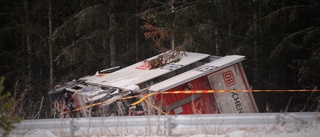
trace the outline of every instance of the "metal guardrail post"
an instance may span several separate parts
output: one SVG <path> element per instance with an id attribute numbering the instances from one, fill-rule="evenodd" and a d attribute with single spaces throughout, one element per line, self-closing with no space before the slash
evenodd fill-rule
<path id="1" fill-rule="evenodd" d="M 275 116 L 276 124 L 280 124 L 281 123 L 281 119 L 279 114 L 276 114 Z"/>
<path id="2" fill-rule="evenodd" d="M 168 137 L 172 136 L 172 129 L 173 125 L 172 127 L 172 121 L 171 117 L 167 117 L 166 120 L 166 136 L 170 136 Z"/>
<path id="3" fill-rule="evenodd" d="M 70 137 L 74 137 L 75 133 L 74 119 L 71 119 L 69 123 L 70 125 Z"/>

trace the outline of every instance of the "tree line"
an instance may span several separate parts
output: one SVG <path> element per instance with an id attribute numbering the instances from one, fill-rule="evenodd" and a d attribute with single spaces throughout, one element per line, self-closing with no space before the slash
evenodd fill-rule
<path id="1" fill-rule="evenodd" d="M 0 52 L 1 65 L 0 70 L 0 75 L 6 78 L 4 85 L 7 92 L 15 91 L 17 95 L 25 98 L 22 104 L 27 111 L 19 113 L 24 117 L 31 118 L 38 112 L 41 96 L 45 97 L 46 107 L 42 117 L 52 117 L 50 102 L 47 96 L 48 91 L 56 85 L 87 75 L 92 75 L 98 70 L 118 66 L 124 67 L 172 48 L 221 56 L 236 54 L 246 56 L 247 60 L 243 62 L 248 79 L 253 89 L 317 89 L 320 79 L 320 2 L 316 0 L 245 0 L 241 1 L 233 0 L 93 0 L 89 1 L 81 0 L 22 0 L 16 1 L 0 0 Z M 260 111 L 265 111 L 266 103 L 273 104 L 274 111 L 281 109 L 289 101 L 298 102 L 302 99 L 307 99 L 308 106 L 297 103 L 291 110 L 296 111 L 301 110 L 305 111 L 317 109 L 317 101 L 319 96 L 315 93 L 298 93 L 290 94 L 291 99 L 284 93 L 255 94 L 257 103 L 261 102 Z"/>

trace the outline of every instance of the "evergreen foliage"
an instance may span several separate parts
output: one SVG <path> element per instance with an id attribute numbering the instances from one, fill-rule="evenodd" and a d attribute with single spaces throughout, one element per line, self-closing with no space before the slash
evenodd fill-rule
<path id="1" fill-rule="evenodd" d="M 12 98 L 10 93 L 8 92 L 6 93 L 3 91 L 4 89 L 3 85 L 4 81 L 4 77 L 1 77 L 0 80 L 0 135 L 5 136 L 9 134 L 11 130 L 12 130 L 15 128 L 14 123 L 17 123 L 21 121 L 21 118 L 16 115 L 12 113 L 14 108 L 13 109 L 14 103 L 14 98 Z"/>

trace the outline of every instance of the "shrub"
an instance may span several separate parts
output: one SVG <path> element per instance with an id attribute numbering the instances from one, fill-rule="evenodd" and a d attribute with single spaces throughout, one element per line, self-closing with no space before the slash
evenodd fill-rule
<path id="1" fill-rule="evenodd" d="M 14 105 L 14 98 L 12 98 L 10 93 L 8 92 L 3 92 L 4 88 L 3 86 L 4 78 L 5 77 L 1 77 L 0 80 L 0 136 L 7 136 L 10 132 L 11 130 L 15 128 L 14 123 L 16 123 L 20 122 L 22 118 L 14 114 L 13 115 Z"/>

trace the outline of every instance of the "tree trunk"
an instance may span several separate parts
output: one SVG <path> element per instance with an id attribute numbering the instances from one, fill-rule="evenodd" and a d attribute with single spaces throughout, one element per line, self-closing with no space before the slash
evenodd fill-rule
<path id="1" fill-rule="evenodd" d="M 138 62 L 139 60 L 139 53 L 138 55 L 139 47 L 139 29 L 136 29 L 135 36 L 135 61 Z M 138 28 L 138 20 L 136 17 L 136 25 Z"/>
<path id="2" fill-rule="evenodd" d="M 171 49 L 174 50 L 175 48 L 175 40 L 174 29 L 175 25 L 174 22 L 174 18 L 172 22 L 173 29 L 171 30 L 173 30 L 171 34 Z M 169 4 L 171 6 L 171 10 L 172 14 L 174 14 L 174 10 L 175 8 L 173 4 L 175 3 L 175 0 L 171 0 Z"/>
<path id="3" fill-rule="evenodd" d="M 49 47 L 49 53 L 50 67 L 49 65 L 50 69 L 50 80 L 49 78 L 50 84 L 50 89 L 54 88 L 53 87 L 54 82 L 53 81 L 53 75 L 54 71 L 53 66 L 53 54 L 52 45 L 50 41 L 52 34 L 52 2 L 53 1 L 49 0 L 48 18 L 49 32 L 49 39 L 48 43 Z"/>
<path id="4" fill-rule="evenodd" d="M 33 63 L 32 65 L 33 61 L 32 56 L 33 52 L 32 45 L 30 38 L 26 32 L 25 33 L 26 39 L 23 39 L 23 41 L 26 40 L 27 52 L 28 57 L 27 58 L 27 70 L 28 68 L 27 89 L 28 91 L 32 91 L 33 89 L 32 83 L 31 83 L 33 79 Z M 24 19 L 24 24 L 25 26 L 29 25 L 29 8 L 28 4 L 29 4 L 27 0 L 25 0 L 24 3 L 24 9 L 26 13 L 26 17 Z"/>
<path id="5" fill-rule="evenodd" d="M 216 55 L 220 55 L 220 46 L 218 40 L 219 33 L 218 29 L 215 29 L 215 47 Z"/>
<path id="6" fill-rule="evenodd" d="M 103 39 L 102 41 L 103 47 L 103 52 L 106 53 L 111 52 L 109 50 L 110 46 L 108 46 L 108 45 L 107 41 L 108 43 L 107 39 Z M 102 67 L 107 68 L 111 66 L 108 66 L 109 61 L 108 63 L 110 56 L 103 56 L 103 62 L 102 62 L 104 66 Z"/>
<path id="7" fill-rule="evenodd" d="M 116 66 L 116 54 L 115 39 L 115 31 L 116 23 L 114 18 L 114 14 L 111 14 L 110 17 L 110 66 L 112 67 Z"/>
<path id="8" fill-rule="evenodd" d="M 30 91 L 31 89 L 32 91 L 33 87 L 31 82 L 33 81 L 33 61 L 32 56 L 33 54 L 32 51 L 33 53 L 32 49 L 32 45 L 30 41 L 30 39 L 27 35 L 26 41 L 28 42 L 26 43 L 27 45 L 28 60 L 27 58 L 28 67 L 27 65 L 28 71 L 28 87 Z"/>
<path id="9" fill-rule="evenodd" d="M 253 0 L 253 4 L 255 5 L 255 9 L 253 17 L 253 22 L 254 22 L 253 26 L 254 32 L 253 55 L 254 68 L 253 69 L 253 85 L 257 86 L 255 87 L 260 89 L 258 79 L 260 78 L 259 75 L 260 68 L 259 65 L 259 47 L 260 49 L 259 42 L 259 28 L 257 23 L 256 23 L 259 18 L 260 6 L 259 1 Z"/>
<path id="10" fill-rule="evenodd" d="M 141 30 L 138 29 L 134 29 L 136 30 L 135 33 L 135 61 L 138 62 L 139 61 L 138 52 L 139 48 L 138 50 L 139 44 L 139 31 Z M 135 7 L 135 13 L 136 13 L 140 12 L 138 10 L 139 1 L 137 0 L 136 0 Z M 138 23 L 138 19 L 136 16 L 135 20 L 135 24 L 136 28 L 140 28 L 138 26 L 139 24 Z"/>

